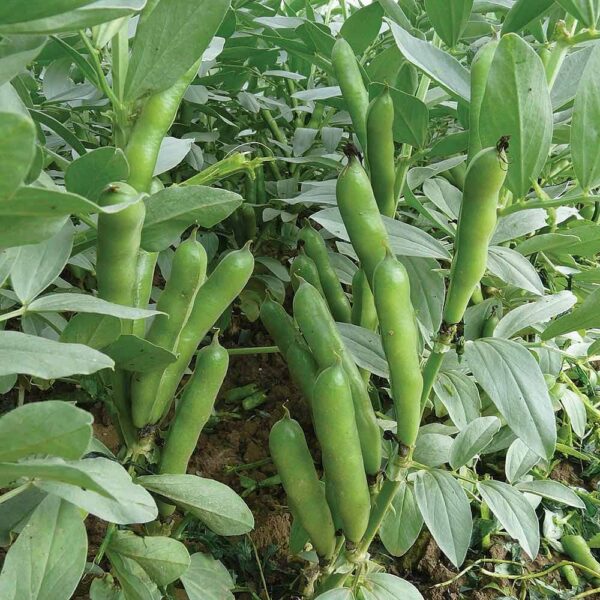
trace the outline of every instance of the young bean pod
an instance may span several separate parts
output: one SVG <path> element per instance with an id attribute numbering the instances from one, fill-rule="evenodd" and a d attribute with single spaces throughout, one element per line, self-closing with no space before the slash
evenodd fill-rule
<path id="1" fill-rule="evenodd" d="M 127 182 L 140 192 L 149 192 L 158 154 L 163 140 L 174 120 L 183 96 L 189 85 L 197 74 L 201 61 L 197 61 L 174 85 L 167 89 L 152 95 L 145 101 L 131 131 L 125 152 L 130 168 L 130 176 Z"/>
<path id="2" fill-rule="evenodd" d="M 283 356 L 287 353 L 288 349 L 294 342 L 297 334 L 297 330 L 292 318 L 286 311 L 281 304 L 277 302 L 268 294 L 261 306 L 260 313 L 260 319 Z"/>
<path id="3" fill-rule="evenodd" d="M 325 298 L 325 294 L 323 290 L 315 262 L 301 249 L 298 255 L 293 261 L 290 268 L 290 275 L 293 289 L 296 291 L 300 284 L 301 279 L 304 279 L 320 291 Z"/>
<path id="4" fill-rule="evenodd" d="M 171 351 L 175 351 L 180 336 L 194 305 L 194 300 L 199 288 L 204 282 L 206 273 L 207 257 L 205 249 L 194 234 L 178 246 L 174 256 L 170 276 L 157 304 L 157 310 L 164 313 L 155 317 L 146 337 L 149 342 Z M 151 417 L 155 396 L 165 369 L 158 369 L 135 374 L 132 379 L 131 391 L 133 422 L 139 429 L 152 422 Z"/>
<path id="5" fill-rule="evenodd" d="M 410 296 L 410 283 L 405 267 L 389 252 L 376 269 L 373 278 L 373 288 L 384 351 L 389 366 L 391 391 L 395 409 L 397 424 L 397 436 L 400 442 L 411 448 L 415 445 L 420 423 L 421 411 L 420 402 L 423 385 L 418 348 L 419 336 L 415 315 Z"/>
<path id="6" fill-rule="evenodd" d="M 368 524 L 370 509 L 370 497 L 366 477 L 362 468 L 361 444 L 356 426 L 352 396 L 344 368 L 339 362 L 323 370 L 316 380 L 314 389 L 313 416 L 316 434 L 322 451 L 322 459 L 327 480 L 332 482 L 335 504 L 338 509 L 344 533 L 351 542 L 358 543 L 362 538 Z"/>
<path id="7" fill-rule="evenodd" d="M 327 558 L 331 557 L 335 548 L 335 530 L 331 513 L 327 503 L 324 487 L 319 480 L 303 431 L 299 423 L 291 418 L 286 408 L 286 415 L 272 427 L 269 438 L 270 452 L 282 482 L 291 510 L 308 534 L 318 554 Z"/>
<path id="8" fill-rule="evenodd" d="M 126 183 L 115 183 L 108 186 L 100 198 L 100 205 L 107 206 L 131 202 L 130 206 L 116 213 L 100 214 L 98 218 L 98 232 L 96 269 L 98 293 L 101 298 L 110 302 L 130 306 L 134 306 L 134 284 L 136 276 L 138 255 L 145 212 L 145 206 L 138 192 Z"/>
<path id="9" fill-rule="evenodd" d="M 586 571 L 584 573 L 585 578 L 592 581 L 592 584 L 597 587 L 600 587 L 600 563 L 596 560 L 584 538 L 579 535 L 565 535 L 560 540 L 566 554 L 574 561 L 586 567 L 597 574 L 597 577 Z"/>
<path id="10" fill-rule="evenodd" d="M 369 282 L 371 284 L 374 269 L 385 256 L 388 236 L 367 174 L 355 154 L 351 154 L 348 164 L 342 171 L 338 179 L 336 190 L 337 203 L 348 234 Z"/>
<path id="11" fill-rule="evenodd" d="M 176 350 L 177 360 L 169 365 L 162 376 L 151 414 L 150 422 L 155 423 L 161 419 L 168 410 L 185 371 L 202 340 L 223 313 L 241 292 L 252 274 L 254 263 L 254 259 L 248 244 L 243 249 L 229 253 L 217 266 L 197 292 L 192 310 L 179 338 Z"/>
<path id="12" fill-rule="evenodd" d="M 134 283 L 133 295 L 134 299 L 133 303 L 135 307 L 147 309 L 150 299 L 152 288 L 154 272 L 158 256 L 157 252 L 148 252 L 140 249 L 138 254 L 137 261 L 136 275 Z M 141 338 L 145 337 L 146 327 L 146 319 L 140 319 L 133 322 L 133 334 Z"/>
<path id="13" fill-rule="evenodd" d="M 378 321 L 374 298 L 370 288 L 363 269 L 358 269 L 353 277 L 352 286 L 352 324 L 374 331 L 377 329 Z"/>
<path id="14" fill-rule="evenodd" d="M 187 384 L 181 398 L 178 403 L 174 418 L 169 427 L 167 438 L 161 454 L 159 466 L 159 473 L 176 474 L 182 474 L 186 473 L 189 461 L 197 445 L 202 430 L 211 415 L 216 398 L 227 372 L 229 361 L 228 351 L 219 344 L 216 334 L 211 344 L 202 349 L 198 354 L 193 375 Z M 172 512 L 172 508 L 165 507 L 162 511 L 163 516 Z"/>
<path id="15" fill-rule="evenodd" d="M 395 148 L 393 135 L 394 115 L 394 106 L 392 98 L 388 90 L 386 90 L 372 102 L 369 108 L 367 122 L 367 154 L 369 163 L 371 186 L 381 214 L 393 218 L 396 210 L 395 181 L 396 177 L 395 166 Z"/>
<path id="16" fill-rule="evenodd" d="M 471 93 L 469 109 L 469 139 L 468 164 L 482 149 L 482 145 L 479 130 L 479 121 L 481 112 L 481 108 L 484 96 L 490 69 L 499 41 L 493 40 L 483 46 L 476 54 L 471 66 Z"/>
<path id="17" fill-rule="evenodd" d="M 312 259 L 315 263 L 322 288 L 334 319 L 339 322 L 345 322 L 347 323 L 351 321 L 351 308 L 350 303 L 343 289 L 339 279 L 330 261 L 329 255 L 324 241 L 321 235 L 307 222 L 300 232 L 299 238 L 304 244 L 304 249 L 308 257 Z"/>
<path id="18" fill-rule="evenodd" d="M 353 49 L 345 39 L 339 38 L 334 45 L 332 53 L 332 62 L 335 74 L 340 87 L 358 139 L 364 151 L 367 147 L 367 127 L 366 123 L 369 101 L 368 93 L 363 82 L 361 71 Z"/>
<path id="19" fill-rule="evenodd" d="M 487 264 L 488 245 L 496 225 L 499 194 L 507 174 L 507 160 L 504 150 L 491 147 L 483 150 L 476 155 L 469 166 L 467 172 L 455 243 L 455 251 L 451 269 L 450 280 L 443 317 L 446 325 L 458 324 L 462 319 L 470 298 L 485 272 Z"/>
<path id="20" fill-rule="evenodd" d="M 353 358 L 347 349 L 339 333 L 335 323 L 324 300 L 316 289 L 304 281 L 296 293 L 293 302 L 294 316 L 318 366 L 322 369 L 330 366 L 341 358 L 351 391 L 357 427 L 360 438 L 365 471 L 373 476 L 379 471 L 381 464 L 381 435 L 367 389 Z"/>

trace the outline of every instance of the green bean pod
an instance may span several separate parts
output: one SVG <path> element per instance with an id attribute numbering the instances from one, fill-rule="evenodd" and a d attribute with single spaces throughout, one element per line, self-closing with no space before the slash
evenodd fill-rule
<path id="1" fill-rule="evenodd" d="M 330 309 L 333 316 L 336 321 L 349 323 L 351 320 L 351 308 L 350 303 L 343 289 L 339 279 L 330 261 L 326 245 L 321 235 L 307 222 L 300 232 L 299 238 L 304 244 L 304 249 L 308 257 L 312 259 L 316 266 L 321 286 Z"/>
<path id="2" fill-rule="evenodd" d="M 560 540 L 564 551 L 573 561 L 586 567 L 597 574 L 597 577 L 586 571 L 583 573 L 585 578 L 591 581 L 594 586 L 600 587 L 600 563 L 596 560 L 584 538 L 579 535 L 565 535 Z"/>
<path id="3" fill-rule="evenodd" d="M 469 139 L 468 164 L 482 149 L 482 145 L 479 131 L 479 121 L 481 112 L 481 108 L 484 96 L 490 69 L 499 41 L 497 40 L 492 40 L 482 47 L 476 54 L 471 66 L 471 92 L 469 110 Z"/>
<path id="4" fill-rule="evenodd" d="M 391 390 L 397 421 L 397 438 L 408 447 L 414 447 L 419 429 L 421 413 L 420 402 L 423 386 L 418 347 L 419 335 L 415 315 L 410 296 L 410 282 L 405 268 L 390 252 L 375 270 L 373 281 L 373 287 L 383 347 L 389 367 Z"/>
<path id="5" fill-rule="evenodd" d="M 293 261 L 290 268 L 290 275 L 293 289 L 296 291 L 300 284 L 302 278 L 318 289 L 321 294 L 325 297 L 325 294 L 323 290 L 315 262 L 301 249 L 298 255 Z"/>
<path id="6" fill-rule="evenodd" d="M 331 557 L 335 548 L 335 530 L 331 513 L 327 503 L 324 488 L 319 480 L 303 431 L 299 423 L 291 418 L 286 408 L 286 415 L 272 427 L 269 438 L 270 452 L 282 482 L 291 510 L 308 534 L 318 554 L 327 558 Z"/>
<path id="7" fill-rule="evenodd" d="M 308 346 L 302 336 L 298 333 L 295 341 L 289 346 L 285 358 L 291 378 L 301 391 L 309 406 L 312 406 L 312 398 L 314 387 L 314 383 L 318 375 L 318 366 Z"/>
<path id="8" fill-rule="evenodd" d="M 367 149 L 367 116 L 369 101 L 368 93 L 364 84 L 358 62 L 351 46 L 345 39 L 339 38 L 334 45 L 332 53 L 332 65 L 355 130 L 356 135 L 363 150 Z"/>
<path id="9" fill-rule="evenodd" d="M 363 269 L 358 269 L 353 277 L 352 286 L 352 324 L 363 327 L 372 331 L 376 331 L 378 323 L 378 319 L 373 295 L 370 288 Z"/>
<path id="10" fill-rule="evenodd" d="M 248 243 L 243 249 L 229 253 L 217 266 L 197 292 L 192 310 L 179 338 L 176 350 L 177 360 L 169 365 L 162 376 L 155 400 L 150 422 L 158 422 L 168 410 L 186 369 L 200 343 L 219 318 L 241 292 L 252 275 L 254 264 L 254 259 Z"/>
<path id="11" fill-rule="evenodd" d="M 191 313 L 196 295 L 206 276 L 207 257 L 205 249 L 194 234 L 178 247 L 174 255 L 170 276 L 157 304 L 157 310 L 164 313 L 155 317 L 146 337 L 149 342 L 175 352 L 182 331 Z M 139 428 L 153 422 L 151 417 L 157 390 L 165 369 L 160 369 L 133 374 L 131 391 L 133 422 Z"/>
<path id="12" fill-rule="evenodd" d="M 133 293 L 134 299 L 134 307 L 147 309 L 150 299 L 152 290 L 153 278 L 158 256 L 158 252 L 148 252 L 140 249 L 137 259 L 136 278 L 135 276 Z M 146 327 L 146 319 L 138 319 L 133 322 L 133 334 L 141 338 L 145 337 Z"/>
<path id="13" fill-rule="evenodd" d="M 140 192 L 149 192 L 158 154 L 163 140 L 174 120 L 183 96 L 189 85 L 197 74 L 201 61 L 197 61 L 174 85 L 167 89 L 152 95 L 145 101 L 132 129 L 125 151 L 130 168 L 130 176 L 127 182 Z"/>
<path id="14" fill-rule="evenodd" d="M 211 416 L 215 401 L 226 375 L 229 362 L 228 352 L 219 343 L 216 334 L 211 344 L 202 349 L 198 354 L 193 375 L 186 386 L 177 407 L 174 418 L 170 425 L 164 447 L 161 452 L 159 467 L 159 474 L 185 474 L 191 457 L 196 447 L 202 430 Z M 172 512 L 172 507 L 164 507 L 161 512 L 163 516 Z"/>
<path id="15" fill-rule="evenodd" d="M 381 214 L 393 218 L 396 210 L 395 181 L 396 177 L 395 166 L 395 148 L 393 135 L 394 115 L 394 104 L 388 89 L 371 103 L 368 114 L 367 123 L 367 151 L 372 189 Z"/>
<path id="16" fill-rule="evenodd" d="M 360 438 L 365 471 L 373 476 L 379 471 L 381 464 L 381 435 L 367 389 L 353 358 L 345 346 L 334 321 L 324 300 L 316 289 L 304 281 L 296 293 L 293 302 L 294 316 L 318 366 L 322 369 L 329 367 L 341 358 L 351 391 L 357 427 Z"/>
<path id="17" fill-rule="evenodd" d="M 507 173 L 507 160 L 504 151 L 491 147 L 483 150 L 474 157 L 467 171 L 455 242 L 455 251 L 451 269 L 450 280 L 443 317 L 446 325 L 458 324 L 462 319 L 470 298 L 485 272 L 487 264 L 488 245 L 496 225 L 499 195 Z"/>
<path id="18" fill-rule="evenodd" d="M 101 196 L 99 204 L 106 206 L 132 202 L 132 204 L 120 212 L 109 214 L 99 214 L 98 219 L 97 260 L 96 265 L 97 284 L 99 297 L 113 303 L 131 306 L 134 304 L 134 284 L 136 276 L 138 251 L 140 246 L 141 232 L 145 214 L 145 206 L 137 191 L 126 183 L 115 183 L 108 186 Z"/>
<path id="19" fill-rule="evenodd" d="M 312 400 L 312 391 L 318 372 L 318 368 L 309 348 L 299 332 L 292 318 L 281 305 L 268 296 L 261 306 L 260 316 L 261 320 L 286 361 L 291 378 L 298 387 L 310 405 Z"/>
<path id="20" fill-rule="evenodd" d="M 352 155 L 347 166 L 342 171 L 338 179 L 336 190 L 337 202 L 345 226 L 353 247 L 365 272 L 367 279 L 371 284 L 375 268 L 385 256 L 388 236 L 367 174 L 356 156 Z"/>
<path id="21" fill-rule="evenodd" d="M 288 349 L 294 342 L 296 338 L 297 332 L 293 319 L 287 312 L 282 305 L 275 301 L 271 296 L 267 295 L 261 306 L 260 313 L 261 320 L 266 329 L 283 356 L 287 353 Z"/>
<path id="22" fill-rule="evenodd" d="M 367 529 L 370 511 L 370 493 L 362 464 L 361 445 L 356 425 L 352 395 L 344 369 L 339 362 L 322 371 L 315 382 L 313 409 L 313 416 L 316 434 L 322 451 L 322 459 L 327 481 L 331 480 L 333 487 L 333 493 L 344 533 L 351 542 L 358 543 Z"/>
<path id="23" fill-rule="evenodd" d="M 499 318 L 495 311 L 484 321 L 482 332 L 482 337 L 487 338 L 493 337 L 496 328 L 499 322 Z"/>

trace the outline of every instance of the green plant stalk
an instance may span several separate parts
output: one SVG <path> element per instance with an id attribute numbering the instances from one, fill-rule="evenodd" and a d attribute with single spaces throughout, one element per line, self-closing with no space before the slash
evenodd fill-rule
<path id="1" fill-rule="evenodd" d="M 540 208 L 547 209 L 580 204 L 587 205 L 594 204 L 600 200 L 600 196 L 596 195 L 581 195 L 573 197 L 538 200 L 533 200 L 526 202 L 522 202 L 510 205 L 498 210 L 498 216 L 506 216 L 524 210 Z"/>
<path id="2" fill-rule="evenodd" d="M 557 41 L 555 46 L 551 52 L 545 67 L 547 82 L 550 90 L 552 90 L 561 67 L 567 55 L 569 50 L 575 41 L 572 37 L 577 25 L 577 21 L 573 17 L 569 16 L 565 24 L 561 36 Z"/>
<path id="3" fill-rule="evenodd" d="M 434 384 L 442 364 L 445 355 L 451 348 L 451 342 L 456 333 L 456 326 L 452 326 L 446 332 L 440 332 L 426 363 L 423 369 L 423 388 L 421 398 L 421 415 L 422 415 Z"/>
<path id="4" fill-rule="evenodd" d="M 268 108 L 263 108 L 260 112 L 265 122 L 269 128 L 275 140 L 284 146 L 282 150 L 286 156 L 289 156 L 289 144 L 287 139 L 285 135 L 273 117 L 271 112 Z"/>

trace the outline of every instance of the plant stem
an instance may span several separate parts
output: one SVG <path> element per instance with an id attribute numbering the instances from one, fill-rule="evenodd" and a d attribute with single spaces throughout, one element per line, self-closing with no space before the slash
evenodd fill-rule
<path id="1" fill-rule="evenodd" d="M 546 200 L 532 200 L 528 202 L 522 202 L 511 205 L 501 209 L 497 212 L 499 216 L 505 216 L 524 210 L 541 208 L 545 209 L 571 205 L 576 204 L 593 204 L 598 201 L 600 201 L 600 196 L 581 195 L 572 197 L 548 199 Z"/>
<path id="2" fill-rule="evenodd" d="M 271 111 L 266 108 L 261 109 L 261 114 L 276 141 L 277 141 L 284 146 L 283 151 L 286 156 L 290 156 L 288 140 L 285 135 L 273 117 Z"/>
<path id="3" fill-rule="evenodd" d="M 448 330 L 439 334 L 423 370 L 423 389 L 421 399 L 421 415 L 423 412 L 442 364 L 445 355 L 451 348 L 451 342 L 456 332 L 456 327 L 455 325 L 448 328 Z"/>
<path id="4" fill-rule="evenodd" d="M 256 547 L 250 535 L 246 534 L 249 541 L 252 546 L 255 557 L 259 571 L 261 582 L 263 586 L 265 593 L 266 599 L 271 600 L 266 582 L 263 571 L 262 566 L 258 552 Z"/>
<path id="5" fill-rule="evenodd" d="M 277 346 L 267 346 L 265 347 L 258 347 L 236 348 L 227 349 L 229 356 L 244 355 L 267 354 L 273 354 L 281 352 Z"/>

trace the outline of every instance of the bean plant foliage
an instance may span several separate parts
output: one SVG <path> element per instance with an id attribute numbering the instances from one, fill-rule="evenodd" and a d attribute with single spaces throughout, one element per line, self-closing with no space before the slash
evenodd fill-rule
<path id="1" fill-rule="evenodd" d="M 558 598 L 600 597 L 600 549 L 597 366 L 600 359 L 600 32 L 600 0 L 71 0 L 4 0 L 0 8 L 0 542 L 4 546 L 0 598 L 8 600 L 120 600 L 276 598 L 379 600 L 451 597 Z M 279 352 L 283 379 L 305 398 L 305 412 L 266 401 L 258 380 L 236 396 L 254 420 L 284 415 L 271 437 L 271 454 L 279 475 L 271 480 L 293 522 L 277 569 L 273 552 L 262 558 L 253 541 L 254 517 L 242 492 L 205 476 L 189 462 L 206 423 L 235 430 L 240 422 L 218 408 L 230 356 Z M 425 580 L 415 569 L 428 542 L 439 548 L 444 569 Z M 97 438 L 98 405 L 120 442 L 110 449 Z M 249 341 L 256 330 L 267 331 L 274 346 L 256 347 Z"/>

